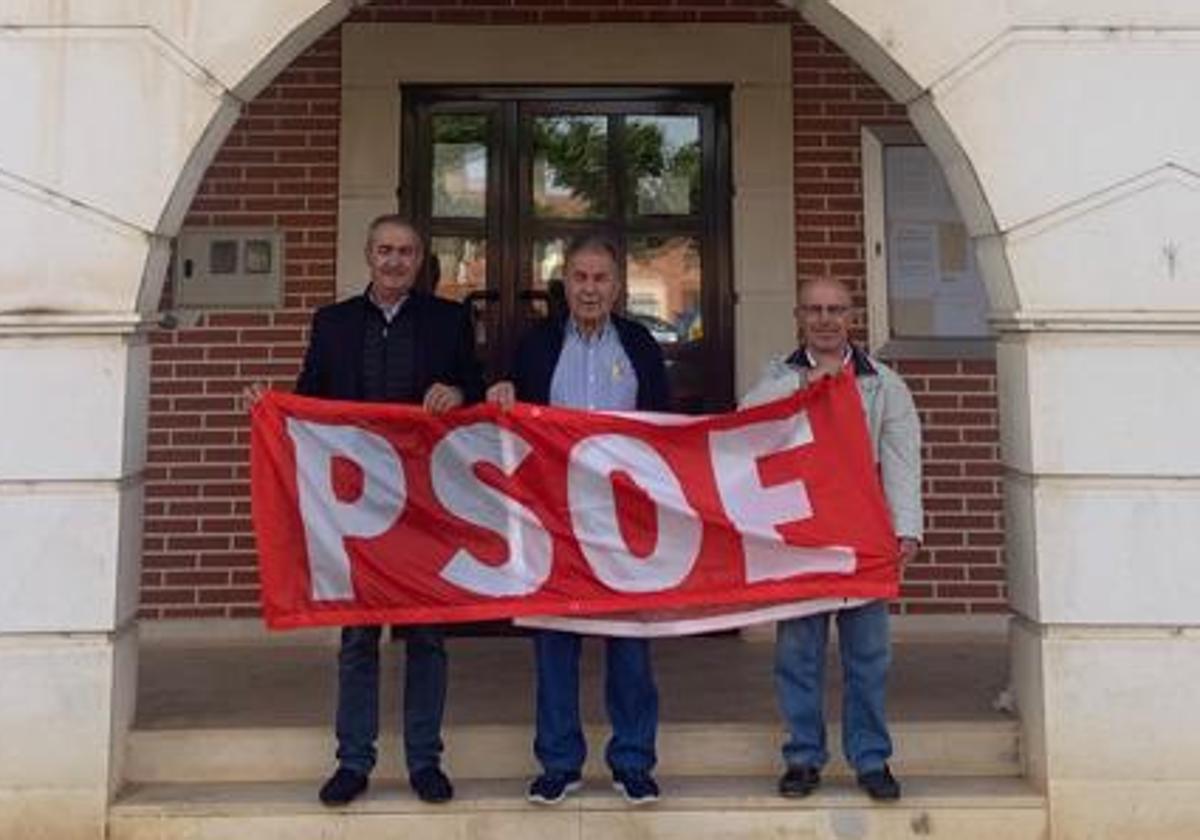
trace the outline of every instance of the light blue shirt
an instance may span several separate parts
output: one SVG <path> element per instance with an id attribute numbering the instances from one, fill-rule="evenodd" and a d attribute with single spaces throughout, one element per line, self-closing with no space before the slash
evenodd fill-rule
<path id="1" fill-rule="evenodd" d="M 550 393 L 550 405 L 601 411 L 623 411 L 634 410 L 637 404 L 638 380 L 632 365 L 622 346 L 618 333 L 610 320 L 606 320 L 602 328 L 590 337 L 585 337 L 579 330 L 573 319 L 568 318 L 565 328 L 564 344 L 551 380 Z"/>

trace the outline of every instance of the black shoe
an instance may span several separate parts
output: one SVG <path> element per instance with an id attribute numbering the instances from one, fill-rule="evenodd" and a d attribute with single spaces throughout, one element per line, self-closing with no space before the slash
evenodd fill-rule
<path id="1" fill-rule="evenodd" d="M 614 773 L 613 780 L 614 789 L 621 794 L 628 803 L 635 806 L 656 803 L 660 797 L 660 790 L 654 778 L 647 772 L 624 772 L 622 773 Z"/>
<path id="2" fill-rule="evenodd" d="M 545 772 L 532 781 L 527 792 L 527 800 L 532 803 L 544 805 L 553 805 L 561 803 L 569 794 L 582 789 L 582 780 L 579 772 Z"/>
<path id="3" fill-rule="evenodd" d="M 820 771 L 815 767 L 805 765 L 790 766 L 778 782 L 778 790 L 781 796 L 788 798 L 800 798 L 807 797 L 820 786 Z"/>
<path id="4" fill-rule="evenodd" d="M 429 766 L 413 772 L 409 778 L 410 787 L 416 794 L 421 801 L 434 804 L 447 802 L 452 799 L 454 794 L 453 787 L 448 777 L 436 766 Z"/>
<path id="5" fill-rule="evenodd" d="M 368 775 L 346 768 L 340 768 L 324 783 L 319 792 L 319 800 L 327 806 L 343 806 L 354 800 L 368 788 Z"/>
<path id="6" fill-rule="evenodd" d="M 899 799 L 901 795 L 901 787 L 886 764 L 880 769 L 857 774 L 857 783 L 868 795 L 871 799 L 879 801 L 894 801 Z"/>

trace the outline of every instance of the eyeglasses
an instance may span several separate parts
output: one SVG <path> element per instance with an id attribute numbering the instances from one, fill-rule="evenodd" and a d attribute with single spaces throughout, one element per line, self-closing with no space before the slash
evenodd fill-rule
<path id="1" fill-rule="evenodd" d="M 818 317 L 823 316 L 837 318 L 843 317 L 849 312 L 850 307 L 846 305 L 832 305 L 806 304 L 799 307 L 802 313 L 807 316 Z"/>

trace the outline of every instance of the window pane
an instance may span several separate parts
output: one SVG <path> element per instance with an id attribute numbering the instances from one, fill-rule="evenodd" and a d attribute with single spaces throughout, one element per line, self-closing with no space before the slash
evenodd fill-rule
<path id="1" fill-rule="evenodd" d="M 238 242 L 234 240 L 215 240 L 210 243 L 208 273 L 213 275 L 224 274 L 236 274 L 238 269 Z"/>
<path id="2" fill-rule="evenodd" d="M 699 117 L 690 116 L 630 116 L 626 122 L 624 142 L 631 199 L 630 211 L 637 215 L 690 215 L 698 213 L 700 207 L 701 157 Z"/>
<path id="3" fill-rule="evenodd" d="M 486 191 L 488 168 L 487 142 L 488 122 L 486 115 L 435 115 L 432 119 L 433 143 L 433 216 L 438 217 L 469 218 L 483 218 L 486 210 Z"/>
<path id="4" fill-rule="evenodd" d="M 890 333 L 899 338 L 982 338 L 991 335 L 987 321 L 988 302 L 968 234 L 937 161 L 924 146 L 889 146 L 884 149 L 885 210 L 887 245 L 889 316 Z"/>
<path id="5" fill-rule="evenodd" d="M 444 298 L 461 301 L 472 292 L 485 290 L 487 281 L 486 262 L 486 239 L 477 238 L 433 236 L 431 244 L 429 259 L 430 263 L 426 268 L 432 283 L 432 293 Z"/>
<path id="6" fill-rule="evenodd" d="M 531 310 L 534 314 L 543 317 L 565 311 L 565 299 L 563 286 L 564 270 L 564 255 L 568 242 L 564 238 L 536 239 L 533 245 L 531 273 L 532 305 Z"/>
<path id="7" fill-rule="evenodd" d="M 627 262 L 627 315 L 647 327 L 660 344 L 677 344 L 700 340 L 703 336 L 701 313 L 701 262 L 699 240 L 681 235 L 630 238 Z"/>
<path id="8" fill-rule="evenodd" d="M 607 160 L 607 118 L 603 116 L 561 116 L 534 118 L 531 123 L 533 149 L 532 178 L 533 209 L 537 216 L 551 218 L 592 218 L 602 216 L 607 212 L 608 179 Z"/>
<path id="9" fill-rule="evenodd" d="M 535 240 L 533 251 L 533 263 L 531 275 L 533 287 L 544 289 L 553 280 L 562 280 L 564 273 L 564 255 L 568 240 L 561 238 Z"/>

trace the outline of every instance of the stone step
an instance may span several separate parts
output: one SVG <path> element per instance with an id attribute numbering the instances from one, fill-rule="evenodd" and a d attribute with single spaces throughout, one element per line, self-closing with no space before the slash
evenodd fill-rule
<path id="1" fill-rule="evenodd" d="M 320 837 L 329 840 L 378 840 L 412 836 L 428 840 L 512 840 L 671 840 L 788 839 L 805 840 L 895 840 L 918 837 L 957 840 L 1043 840 L 1047 830 L 1046 802 L 1022 780 L 1005 777 L 911 777 L 903 778 L 905 798 L 894 804 L 873 804 L 847 781 L 830 780 L 814 795 L 801 801 L 781 799 L 773 793 L 773 777 L 660 777 L 665 797 L 655 805 L 631 808 L 611 789 L 606 779 L 589 779 L 584 791 L 556 807 L 526 804 L 520 780 L 465 780 L 458 783 L 455 802 L 432 807 L 416 801 L 408 791 L 378 780 L 365 797 L 345 809 L 329 810 L 317 803 L 312 785 L 292 782 L 131 785 L 110 809 L 108 840 L 277 840 Z"/>
<path id="2" fill-rule="evenodd" d="M 298 727 L 191 728 L 134 730 L 128 740 L 125 774 L 128 781 L 144 783 L 191 783 L 257 780 L 313 783 L 331 771 L 334 736 L 330 727 Z M 899 721 L 891 726 L 897 754 L 892 763 L 899 773 L 913 775 L 1014 777 L 1020 774 L 1017 722 L 997 716 L 993 719 L 958 721 Z M 658 737 L 659 772 L 672 776 L 771 776 L 779 772 L 783 734 L 778 724 L 758 723 L 662 723 Z M 532 728 L 525 724 L 478 724 L 446 727 L 445 766 L 454 779 L 520 779 L 534 773 Z M 398 738 L 388 730 L 380 738 L 380 763 L 374 774 L 380 779 L 400 777 Z M 587 727 L 590 755 L 585 774 L 603 775 L 602 758 L 607 729 L 599 726 Z M 830 726 L 829 741 L 832 752 L 840 752 L 840 727 Z M 847 776 L 846 766 L 835 759 L 826 775 Z"/>

